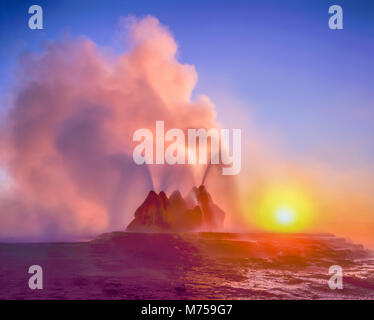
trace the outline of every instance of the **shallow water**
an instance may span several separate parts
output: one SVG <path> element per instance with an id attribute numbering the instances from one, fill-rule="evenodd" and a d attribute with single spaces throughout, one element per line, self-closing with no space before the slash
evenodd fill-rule
<path id="1" fill-rule="evenodd" d="M 297 234 L 289 235 L 267 234 L 201 233 L 155 234 L 123 233 L 118 232 L 103 235 L 94 241 L 71 243 L 58 243 L 0 244 L 0 299 L 374 299 L 374 253 L 360 245 L 354 244 L 344 239 L 325 234 Z M 35 264 L 42 266 L 44 277 L 44 290 L 29 290 L 28 285 L 28 267 Z M 331 290 L 328 285 L 328 270 L 331 265 L 340 265 L 344 270 L 343 290 Z"/>

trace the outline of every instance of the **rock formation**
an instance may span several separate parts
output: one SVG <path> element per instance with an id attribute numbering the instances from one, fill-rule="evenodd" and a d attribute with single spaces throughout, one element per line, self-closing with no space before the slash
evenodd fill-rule
<path id="1" fill-rule="evenodd" d="M 127 226 L 127 231 L 142 232 L 193 231 L 217 231 L 223 228 L 225 214 L 213 201 L 211 196 L 203 185 L 198 188 L 194 187 L 192 191 L 195 200 L 193 205 L 188 205 L 182 196 L 179 191 L 174 191 L 169 197 L 162 191 L 158 194 L 151 190 L 145 200 L 135 212 L 135 216 L 131 223 Z"/>

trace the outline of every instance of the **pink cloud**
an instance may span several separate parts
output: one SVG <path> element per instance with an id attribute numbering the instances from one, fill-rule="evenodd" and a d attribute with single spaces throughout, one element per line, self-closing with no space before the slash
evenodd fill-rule
<path id="1" fill-rule="evenodd" d="M 150 168 L 135 165 L 132 159 L 133 142 L 132 137 L 134 131 L 140 128 L 154 129 L 156 120 L 164 120 L 167 127 L 174 128 L 216 128 L 214 106 L 206 96 L 191 101 L 191 93 L 197 81 L 197 74 L 193 66 L 180 63 L 176 58 L 177 46 L 169 31 L 153 17 L 147 17 L 141 20 L 128 19 L 128 32 L 131 50 L 116 56 L 105 55 L 90 39 L 82 38 L 47 44 L 45 51 L 41 54 L 27 54 L 22 57 L 19 80 L 15 93 L 15 100 L 2 126 L 1 159 L 14 185 L 11 194 L 2 195 L 0 202 L 0 237 L 6 237 L 44 239 L 94 234 L 115 229 L 124 229 L 134 212 L 154 183 L 156 188 L 169 191 L 179 187 L 184 193 L 202 178 L 202 168 L 193 168 L 189 166 Z"/>

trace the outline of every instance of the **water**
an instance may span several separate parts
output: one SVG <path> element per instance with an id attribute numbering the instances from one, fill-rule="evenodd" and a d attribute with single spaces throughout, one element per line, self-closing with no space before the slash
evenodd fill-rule
<path id="1" fill-rule="evenodd" d="M 0 299 L 374 299 L 374 254 L 362 246 L 328 234 L 294 234 L 290 235 L 268 234 L 202 233 L 147 234 L 118 232 L 103 235 L 92 241 L 72 243 L 58 243 L 0 244 Z M 34 264 L 42 265 L 44 276 L 44 290 L 29 290 L 28 285 L 28 267 Z M 340 265 L 344 272 L 344 290 L 331 290 L 328 285 L 328 270 L 331 265 Z"/>

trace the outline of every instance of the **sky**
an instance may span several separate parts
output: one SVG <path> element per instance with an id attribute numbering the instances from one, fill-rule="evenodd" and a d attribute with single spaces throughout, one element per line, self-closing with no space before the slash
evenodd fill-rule
<path id="1" fill-rule="evenodd" d="M 224 126 L 259 132 L 268 142 L 270 149 L 282 148 L 282 153 L 293 159 L 316 159 L 344 171 L 361 168 L 372 174 L 374 155 L 372 139 L 374 132 L 374 93 L 373 86 L 374 64 L 374 3 L 370 1 L 331 1 L 321 0 L 309 1 L 277 0 L 233 1 L 154 1 L 150 0 L 122 1 L 74 1 L 70 0 L 20 1 L 3 0 L 0 4 L 0 42 L 0 93 L 3 102 L 0 111 L 1 118 L 7 108 L 8 94 L 14 84 L 19 58 L 26 51 L 42 52 L 46 42 L 84 35 L 102 48 L 119 54 L 127 48 L 122 36 L 121 17 L 133 16 L 140 18 L 151 15 L 157 18 L 171 33 L 178 45 L 177 60 L 194 66 L 199 77 L 192 95 L 196 97 L 201 94 L 207 95 L 215 105 L 218 121 Z M 43 7 L 44 30 L 30 30 L 28 26 L 28 9 L 33 3 Z M 338 4 L 343 8 L 344 30 L 332 30 L 328 29 L 329 5 Z"/>
<path id="2" fill-rule="evenodd" d="M 58 39 L 68 33 L 74 36 L 85 35 L 100 45 L 123 49 L 123 44 L 118 39 L 119 16 L 134 15 L 138 17 L 152 14 L 171 30 L 180 47 L 180 61 L 195 65 L 199 75 L 199 79 L 195 92 L 207 94 L 216 103 L 218 110 L 227 108 L 225 102 L 235 100 L 248 117 L 254 116 L 256 124 L 263 129 L 279 130 L 288 142 L 289 152 L 308 152 L 323 148 L 328 150 L 331 144 L 342 152 L 361 153 L 356 161 L 372 161 L 374 156 L 371 140 L 373 133 L 373 94 L 372 85 L 374 44 L 372 40 L 374 33 L 374 4 L 369 1 L 342 1 L 338 3 L 343 7 L 344 29 L 332 31 L 328 27 L 328 8 L 334 1 L 226 1 L 78 1 L 38 1 L 44 11 L 44 30 L 31 31 L 27 26 L 28 8 L 33 1 L 1 1 L 1 23 L 0 38 L 2 45 L 0 58 L 1 88 L 9 85 L 9 72 L 14 66 L 20 52 L 29 48 L 37 50 L 44 41 Z"/>

